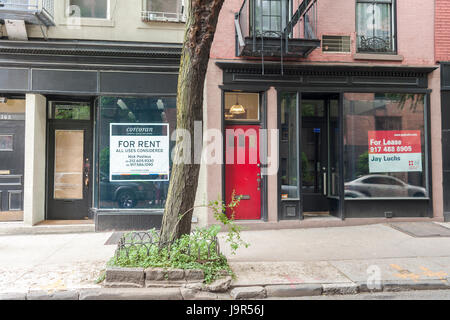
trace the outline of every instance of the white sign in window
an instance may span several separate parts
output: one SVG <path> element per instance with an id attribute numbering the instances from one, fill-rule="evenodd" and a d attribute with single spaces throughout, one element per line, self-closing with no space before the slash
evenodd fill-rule
<path id="1" fill-rule="evenodd" d="M 169 124 L 130 124 L 110 123 L 110 181 L 169 181 L 170 160 L 169 141 Z"/>

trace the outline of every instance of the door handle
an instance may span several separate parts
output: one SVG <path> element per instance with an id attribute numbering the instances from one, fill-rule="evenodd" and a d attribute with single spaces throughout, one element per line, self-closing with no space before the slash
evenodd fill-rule
<path id="1" fill-rule="evenodd" d="M 323 192 L 324 196 L 327 196 L 327 174 L 325 171 L 323 174 Z"/>
<path id="2" fill-rule="evenodd" d="M 90 168 L 90 163 L 89 158 L 86 158 L 85 162 L 84 173 L 84 182 L 86 189 L 89 185 L 90 181 L 89 182 Z"/>
<path id="3" fill-rule="evenodd" d="M 258 191 L 261 190 L 261 180 L 259 177 L 257 180 L 258 185 L 257 188 Z"/>

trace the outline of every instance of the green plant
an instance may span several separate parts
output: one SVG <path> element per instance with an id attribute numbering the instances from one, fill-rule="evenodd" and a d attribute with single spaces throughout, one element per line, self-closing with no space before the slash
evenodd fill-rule
<path id="1" fill-rule="evenodd" d="M 104 270 L 102 270 L 99 276 L 96 280 L 95 283 L 98 284 L 102 283 L 106 278 L 106 271 Z"/>
<path id="2" fill-rule="evenodd" d="M 217 236 L 221 227 L 215 226 L 210 227 L 197 229 L 188 235 L 184 235 L 179 239 L 175 240 L 171 245 L 161 248 L 159 245 L 159 236 L 155 229 L 149 231 L 153 238 L 153 242 L 143 245 L 136 243 L 134 245 L 130 238 L 130 234 L 126 235 L 128 248 L 120 250 L 108 263 L 109 266 L 126 267 L 156 268 L 199 269 L 203 270 L 205 277 L 205 282 L 210 283 L 221 276 L 222 272 L 235 276 L 228 264 L 226 257 L 216 250 L 213 241 L 217 240 Z"/>
<path id="3" fill-rule="evenodd" d="M 237 249 L 241 246 L 248 248 L 249 244 L 242 240 L 241 235 L 242 228 L 235 223 L 235 209 L 240 205 L 241 197 L 236 197 L 235 190 L 233 190 L 231 197 L 232 201 L 228 204 L 224 203 L 220 198 L 220 196 L 218 200 L 212 201 L 209 203 L 208 207 L 212 209 L 216 220 L 221 223 L 228 228 L 228 234 L 226 240 L 229 243 L 232 254 L 235 254 Z M 230 218 L 227 214 L 227 208 L 230 212 Z"/>

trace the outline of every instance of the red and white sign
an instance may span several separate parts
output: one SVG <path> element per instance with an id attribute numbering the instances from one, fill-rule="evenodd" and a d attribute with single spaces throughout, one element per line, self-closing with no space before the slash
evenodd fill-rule
<path id="1" fill-rule="evenodd" d="M 369 153 L 369 169 L 370 173 L 405 172 L 422 172 L 422 159 L 421 134 L 421 130 L 399 130 L 395 131 L 368 131 Z"/>

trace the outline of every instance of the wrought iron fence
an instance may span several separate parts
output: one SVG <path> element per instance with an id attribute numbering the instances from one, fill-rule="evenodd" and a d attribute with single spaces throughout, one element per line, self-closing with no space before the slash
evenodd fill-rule
<path id="1" fill-rule="evenodd" d="M 177 242 L 173 241 L 161 243 L 159 239 L 159 235 L 154 232 L 151 231 L 147 232 L 133 232 L 125 234 L 119 240 L 114 256 L 116 261 L 122 256 L 129 258 L 131 253 L 139 252 L 141 254 L 145 254 L 149 257 L 151 253 L 158 249 L 158 253 L 165 249 L 167 250 L 168 257 L 170 261 L 172 246 Z M 218 237 L 210 237 L 206 239 L 207 247 L 200 246 L 190 242 L 185 249 L 184 254 L 194 258 L 198 263 L 203 263 L 215 260 L 220 256 L 220 247 Z M 195 239 L 196 236 L 203 237 L 199 231 L 194 231 L 190 236 Z"/>

